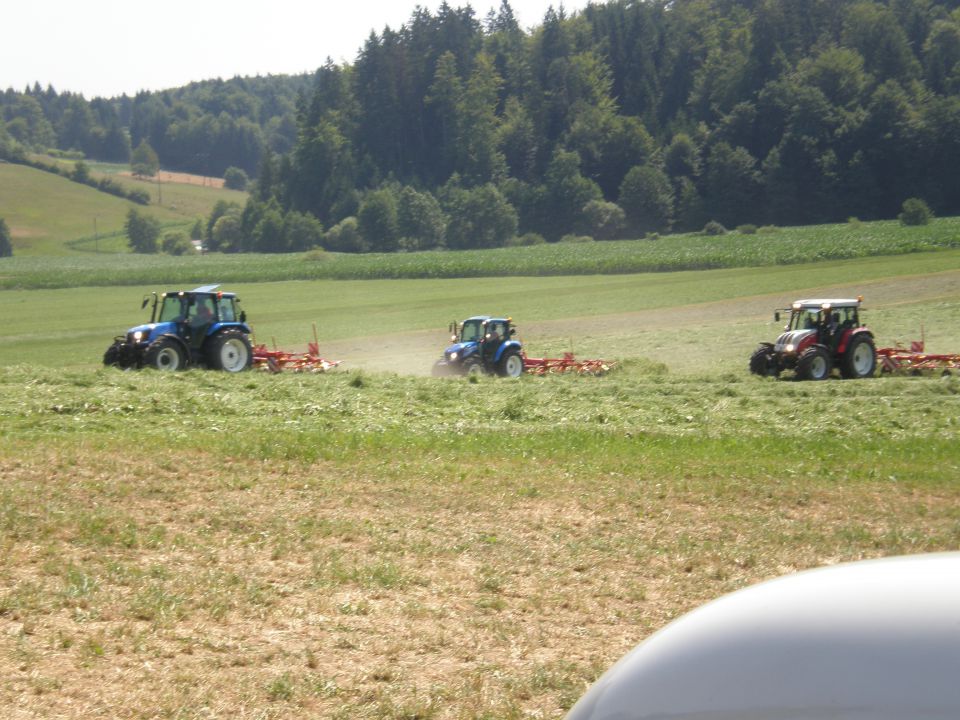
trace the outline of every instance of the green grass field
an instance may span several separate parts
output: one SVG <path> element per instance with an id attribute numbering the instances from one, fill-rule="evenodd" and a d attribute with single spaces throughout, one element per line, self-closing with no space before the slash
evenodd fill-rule
<path id="1" fill-rule="evenodd" d="M 135 284 L 84 285 L 112 270 L 103 258 L 82 259 L 56 289 L 43 289 L 43 259 L 15 258 L 0 273 L 29 289 L 0 289 L 0 675 L 0 709 L 29 717 L 85 718 L 104 714 L 135 718 L 559 719 L 594 679 L 629 648 L 676 616 L 721 594 L 798 569 L 862 558 L 960 548 L 960 377 L 896 377 L 803 383 L 750 376 L 745 365 L 754 346 L 779 332 L 771 311 L 799 297 L 864 295 L 867 320 L 882 345 L 925 335 L 931 352 L 960 352 L 960 249 L 814 263 L 647 274 L 385 280 L 294 279 L 272 258 L 141 259 L 124 256 L 112 271 L 138 275 Z M 302 350 L 316 323 L 323 353 L 345 361 L 343 369 L 323 375 L 123 372 L 99 366 L 112 336 L 145 319 L 138 302 L 144 293 L 221 280 L 231 276 L 260 341 Z M 531 354 L 575 353 L 621 361 L 617 370 L 603 377 L 424 378 L 447 339 L 446 323 L 480 311 L 511 314 Z M 278 277 L 257 282 L 256 263 Z"/>
<path id="2" fill-rule="evenodd" d="M 960 218 L 941 218 L 926 226 L 905 228 L 892 221 L 775 229 L 755 236 L 731 233 L 719 238 L 690 234 L 647 240 L 555 244 L 488 250 L 355 255 L 318 252 L 277 255 L 213 255 L 194 257 L 111 255 L 100 257 L 88 253 L 66 257 L 14 257 L 0 260 L 0 288 L 28 289 L 85 286 L 130 285 L 174 282 L 183 285 L 205 283 L 213 276 L 220 282 L 241 283 L 293 280 L 345 280 L 473 278 L 587 275 L 608 275 L 779 266 L 900 255 L 910 256 L 960 248 Z M 92 240 L 88 238 L 82 246 L 90 250 Z"/>
<path id="3" fill-rule="evenodd" d="M 13 237 L 14 259 L 41 257 L 50 262 L 57 256 L 82 254 L 126 252 L 126 240 L 122 233 L 128 208 L 134 207 L 157 218 L 166 227 L 190 228 L 198 218 L 206 218 L 218 199 L 234 200 L 242 204 L 246 194 L 207 187 L 166 183 L 162 186 L 163 204 L 157 205 L 157 184 L 112 175 L 118 182 L 133 187 L 141 187 L 151 192 L 151 205 L 144 207 L 71 181 L 63 177 L 24 166 L 0 163 L 0 217 L 5 219 Z M 102 173 L 93 172 L 95 178 Z"/>

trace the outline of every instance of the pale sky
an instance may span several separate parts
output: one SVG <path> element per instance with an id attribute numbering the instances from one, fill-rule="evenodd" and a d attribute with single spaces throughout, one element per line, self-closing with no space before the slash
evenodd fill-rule
<path id="1" fill-rule="evenodd" d="M 51 83 L 56 90 L 83 93 L 87 99 L 178 87 L 193 81 L 240 76 L 313 72 L 330 56 L 336 62 L 353 62 L 372 29 L 378 33 L 387 25 L 396 30 L 409 19 L 417 4 L 435 12 L 442 0 L 219 0 L 16 0 L 4 3 L 2 14 L 3 38 L 0 42 L 0 89 L 22 90 L 37 81 L 45 88 Z M 510 0 L 515 15 L 524 30 L 540 25 L 549 6 L 563 6 L 568 15 L 587 6 L 589 0 Z M 501 0 L 447 0 L 453 8 L 470 4 L 481 22 L 491 8 L 498 9 Z"/>

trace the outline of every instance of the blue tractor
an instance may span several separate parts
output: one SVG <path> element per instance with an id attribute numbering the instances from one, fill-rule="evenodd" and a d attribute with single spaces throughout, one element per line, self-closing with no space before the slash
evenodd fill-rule
<path id="1" fill-rule="evenodd" d="M 464 375 L 483 373 L 496 374 L 506 377 L 519 377 L 524 371 L 522 343 L 512 338 L 517 333 L 511 318 L 495 318 L 487 316 L 475 316 L 465 320 L 460 324 L 452 323 L 450 327 L 452 345 L 447 347 L 442 358 L 436 362 L 433 368 L 433 376 Z"/>
<path id="2" fill-rule="evenodd" d="M 251 367 L 253 355 L 245 313 L 239 310 L 239 299 L 232 293 L 219 292 L 216 284 L 189 291 L 177 291 L 160 294 L 152 293 L 152 310 L 150 323 L 128 329 L 125 335 L 116 337 L 114 342 L 106 351 L 103 358 L 104 365 L 129 369 L 150 367 L 160 370 L 181 370 L 195 365 L 230 372 L 238 372 Z M 146 308 L 151 301 L 151 296 L 146 296 L 140 308 Z"/>

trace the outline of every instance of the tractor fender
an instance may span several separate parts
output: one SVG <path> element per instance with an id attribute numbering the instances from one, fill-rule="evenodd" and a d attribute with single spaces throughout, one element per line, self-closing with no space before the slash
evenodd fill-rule
<path id="1" fill-rule="evenodd" d="M 855 337 L 859 337 L 864 336 L 869 337 L 872 342 L 874 339 L 874 335 L 867 327 L 860 327 L 858 328 L 854 328 L 844 332 L 838 345 L 837 346 L 837 354 L 842 355 Z"/>
<path id="2" fill-rule="evenodd" d="M 208 338 L 226 329 L 237 329 L 247 335 L 252 334 L 252 331 L 246 323 L 238 322 L 221 322 L 210 325 L 206 332 L 205 336 Z"/>
<path id="3" fill-rule="evenodd" d="M 521 353 L 522 349 L 521 342 L 514 340 L 509 340 L 502 343 L 495 354 L 494 358 L 494 362 L 499 362 L 502 356 L 507 352 L 514 349 L 516 352 Z"/>

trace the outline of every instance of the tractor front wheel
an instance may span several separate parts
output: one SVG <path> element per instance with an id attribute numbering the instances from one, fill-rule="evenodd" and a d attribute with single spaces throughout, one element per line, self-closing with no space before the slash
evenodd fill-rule
<path id="1" fill-rule="evenodd" d="M 110 367 L 114 367 L 119 366 L 121 355 L 120 350 L 121 346 L 121 342 L 114 342 L 105 352 L 103 358 L 103 365 Z"/>
<path id="2" fill-rule="evenodd" d="M 751 356 L 749 363 L 749 369 L 754 374 L 764 376 L 774 376 L 778 375 L 774 354 L 772 347 L 768 345 L 761 345 Z"/>
<path id="3" fill-rule="evenodd" d="M 163 371 L 175 371 L 183 369 L 186 365 L 186 358 L 183 349 L 176 341 L 169 338 L 161 337 L 150 344 L 144 354 L 144 365 Z"/>
<path id="4" fill-rule="evenodd" d="M 504 377 L 509 377 L 516 378 L 522 376 L 524 369 L 523 359 L 517 351 L 513 350 L 505 351 L 498 364 L 498 374 Z"/>
<path id="5" fill-rule="evenodd" d="M 467 376 L 479 376 L 484 374 L 484 366 L 478 357 L 470 357 L 463 362 L 463 374 Z"/>
<path id="6" fill-rule="evenodd" d="M 803 353 L 798 360 L 796 373 L 798 378 L 802 379 L 819 381 L 828 378 L 832 370 L 832 364 L 830 356 L 825 348 L 818 346 L 810 348 Z"/>
<path id="7" fill-rule="evenodd" d="M 252 348 L 247 335 L 236 330 L 224 330 L 208 340 L 208 345 L 206 349 L 206 361 L 208 366 L 213 369 L 234 373 L 248 369 L 252 364 Z"/>
<path id="8" fill-rule="evenodd" d="M 870 338 L 865 335 L 858 335 L 853 338 L 844 355 L 841 365 L 842 374 L 844 378 L 855 379 L 870 377 L 874 374 L 876 365 L 876 353 L 874 345 Z"/>

